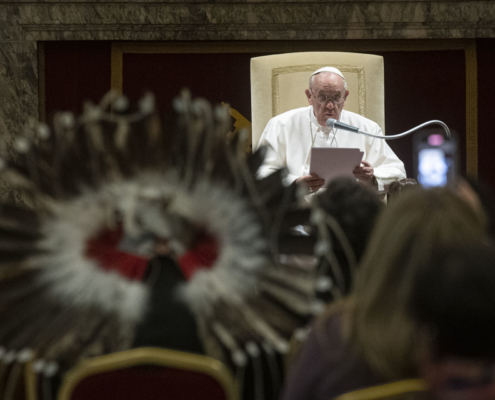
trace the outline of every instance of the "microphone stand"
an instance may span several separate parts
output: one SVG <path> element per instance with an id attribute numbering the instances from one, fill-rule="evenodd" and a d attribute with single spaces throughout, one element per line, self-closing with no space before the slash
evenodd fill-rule
<path id="1" fill-rule="evenodd" d="M 450 131 L 447 125 L 443 122 L 439 120 L 433 120 L 426 122 L 411 129 L 405 132 L 399 134 L 387 136 L 376 135 L 357 129 L 359 128 L 352 127 L 354 129 L 349 129 L 350 127 L 346 129 L 347 125 L 344 127 L 339 127 L 339 122 L 333 119 L 327 119 L 327 126 L 335 127 L 339 129 L 348 130 L 355 133 L 362 134 L 368 136 L 386 140 L 391 140 L 403 137 L 420 129 L 426 126 L 436 124 L 442 126 L 445 131 L 448 138 L 450 139 L 451 135 Z"/>

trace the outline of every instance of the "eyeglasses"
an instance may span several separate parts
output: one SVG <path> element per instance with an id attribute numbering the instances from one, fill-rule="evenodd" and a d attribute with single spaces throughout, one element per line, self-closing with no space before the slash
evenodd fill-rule
<path id="1" fill-rule="evenodd" d="M 338 106 L 342 104 L 345 100 L 345 96 L 341 96 L 340 94 L 333 97 L 326 96 L 322 94 L 318 96 L 314 95 L 310 89 L 311 94 L 315 97 L 315 98 L 318 102 L 318 103 L 322 105 L 326 105 L 330 102 L 332 102 L 334 106 Z"/>

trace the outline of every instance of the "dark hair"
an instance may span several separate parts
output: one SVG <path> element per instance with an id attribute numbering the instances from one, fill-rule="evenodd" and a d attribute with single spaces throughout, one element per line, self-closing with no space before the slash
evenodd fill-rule
<path id="1" fill-rule="evenodd" d="M 429 328 L 433 334 L 433 343 L 437 357 L 452 356 L 495 359 L 495 249 L 483 243 L 472 244 L 441 249 L 432 256 L 428 266 L 417 278 L 414 287 L 414 293 L 411 300 L 411 310 L 418 323 Z"/>
<path id="2" fill-rule="evenodd" d="M 417 374 L 417 323 L 413 319 L 409 309 L 412 297 L 415 293 L 415 277 L 430 265 L 431 260 L 441 246 L 461 245 L 469 241 L 481 241 L 486 233 L 484 215 L 480 215 L 467 203 L 447 188 L 435 188 L 427 190 L 417 189 L 403 194 L 381 214 L 374 229 L 354 280 L 352 294 L 347 301 L 348 309 L 346 315 L 349 325 L 348 335 L 350 344 L 360 350 L 372 369 L 388 379 L 403 379 Z"/>
<path id="3" fill-rule="evenodd" d="M 325 192 L 318 196 L 321 205 L 325 212 L 335 218 L 345 233 L 355 253 L 357 261 L 361 258 L 374 225 L 380 212 L 384 207 L 384 203 L 379 199 L 378 195 L 366 187 L 355 182 L 355 180 L 348 178 L 339 178 L 332 181 Z"/>
<path id="4" fill-rule="evenodd" d="M 495 239 L 495 195 L 492 189 L 487 184 L 482 181 L 477 180 L 468 177 L 466 180 L 471 187 L 478 196 L 482 207 L 487 217 L 488 227 L 487 225 L 488 233 L 492 239 Z"/>
<path id="5" fill-rule="evenodd" d="M 415 179 L 409 178 L 405 178 L 397 181 L 394 181 L 388 186 L 387 201 L 390 205 L 391 204 L 396 201 L 399 197 L 401 195 L 408 191 L 416 189 L 416 190 L 421 187 Z"/>
<path id="6" fill-rule="evenodd" d="M 334 218 L 339 224 L 347 238 L 352 248 L 357 262 L 361 259 L 378 216 L 384 207 L 384 203 L 381 201 L 376 193 L 352 179 L 348 178 L 339 178 L 332 181 L 325 192 L 318 196 L 319 201 L 325 212 Z M 337 259 L 343 271 L 345 282 L 348 290 L 352 279 L 347 260 L 339 241 L 331 231 L 333 246 L 333 250 Z"/>

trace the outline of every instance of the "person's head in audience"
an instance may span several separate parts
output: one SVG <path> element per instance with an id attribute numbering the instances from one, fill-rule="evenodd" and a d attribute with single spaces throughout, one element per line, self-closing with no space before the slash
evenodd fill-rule
<path id="1" fill-rule="evenodd" d="M 430 258 L 428 268 L 424 268 L 415 279 L 410 306 L 418 327 L 419 345 L 422 375 L 439 399 L 495 399 L 495 249 L 484 243 L 478 243 L 441 248 Z"/>
<path id="2" fill-rule="evenodd" d="M 328 215 L 334 218 L 339 225 L 348 240 L 354 254 L 356 262 L 359 262 L 363 254 L 373 228 L 380 213 L 384 209 L 384 204 L 379 198 L 377 194 L 370 189 L 357 183 L 355 179 L 345 178 L 339 178 L 332 181 L 324 192 L 318 196 L 319 203 Z M 349 289 L 352 279 L 349 268 L 348 261 L 339 239 L 335 235 L 331 229 L 332 248 L 339 263 L 343 270 L 344 277 L 346 282 L 346 290 Z"/>
<path id="3" fill-rule="evenodd" d="M 399 379 L 415 375 L 417 363 L 414 335 L 414 323 L 408 311 L 408 304 L 414 292 L 413 286 L 415 279 L 427 266 L 439 247 L 460 245 L 466 242 L 481 240 L 485 234 L 485 219 L 461 198 L 448 189 L 437 189 L 412 191 L 403 195 L 382 214 L 378 221 L 358 270 L 352 294 L 348 301 L 349 338 L 357 345 L 371 368 L 387 379 Z"/>
<path id="4" fill-rule="evenodd" d="M 400 196 L 407 192 L 411 190 L 416 190 L 422 188 L 415 179 L 409 178 L 405 178 L 398 181 L 394 181 L 389 185 L 388 189 L 387 200 L 387 204 L 391 204 L 397 200 Z"/>

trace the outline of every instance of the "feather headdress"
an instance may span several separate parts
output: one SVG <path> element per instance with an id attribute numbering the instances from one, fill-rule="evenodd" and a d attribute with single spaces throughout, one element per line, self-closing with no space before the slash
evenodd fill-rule
<path id="1" fill-rule="evenodd" d="M 204 100 L 191 100 L 186 90 L 174 103 L 175 123 L 160 120 L 155 113 L 153 95 L 144 96 L 135 113 L 126 113 L 127 100 L 110 92 L 98 105 L 87 103 L 81 118 L 65 112 L 55 115 L 52 129 L 42 123 L 31 136 L 19 136 L 15 141 L 16 160 L 0 159 L 0 177 L 33 201 L 32 209 L 5 203 L 0 208 L 0 374 L 7 387 L 0 387 L 7 394 L 20 374 L 17 366 L 31 360 L 35 372 L 49 377 L 66 370 L 83 358 L 130 348 L 135 328 L 148 307 L 150 288 L 140 279 L 148 259 L 150 246 L 155 238 L 167 238 L 178 255 L 186 252 L 201 231 L 213 237 L 217 248 L 210 267 L 193 271 L 178 293 L 196 317 L 207 352 L 242 370 L 249 358 L 256 359 L 261 351 L 271 355 L 287 352 L 290 335 L 322 307 L 316 296 L 318 290 L 339 292 L 339 288 L 317 271 L 286 262 L 286 253 L 312 254 L 315 243 L 317 253 L 331 258 L 331 243 L 324 227 L 328 220 L 315 200 L 312 210 L 300 208 L 300 188 L 282 185 L 285 171 L 281 170 L 259 181 L 254 177 L 263 160 L 264 148 L 248 156 L 238 136 L 225 141 L 230 123 L 227 108 L 213 108 Z M 294 236 L 292 226 L 309 221 L 319 227 L 314 236 Z"/>

